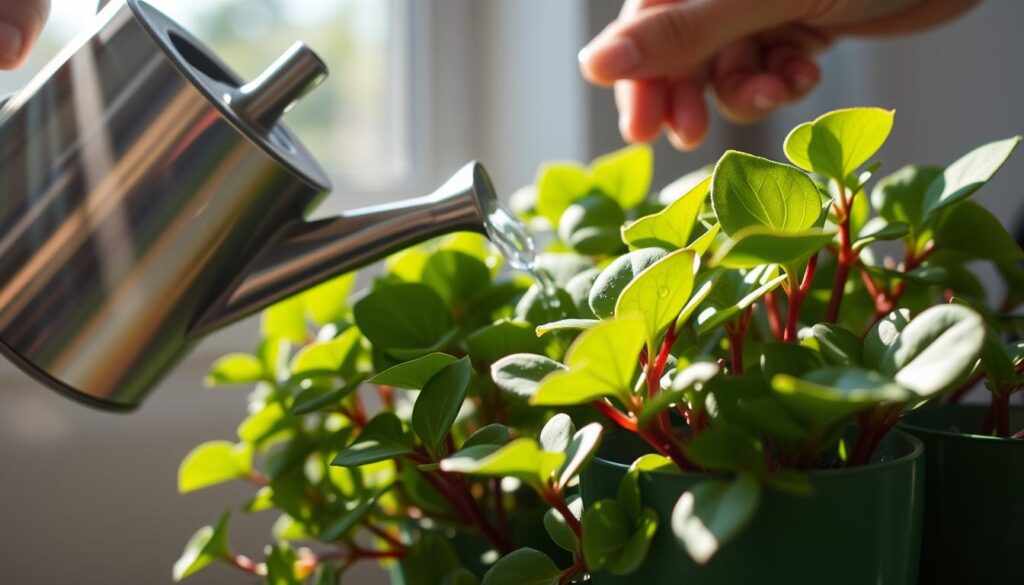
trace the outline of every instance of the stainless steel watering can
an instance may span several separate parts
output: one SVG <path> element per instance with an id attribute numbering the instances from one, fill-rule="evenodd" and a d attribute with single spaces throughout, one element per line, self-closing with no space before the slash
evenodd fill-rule
<path id="1" fill-rule="evenodd" d="M 432 195 L 395 204 L 364 209 L 309 223 L 303 217 L 331 187 L 322 168 L 278 118 L 327 75 L 327 68 L 314 52 L 299 42 L 255 80 L 245 83 L 185 29 L 141 0 L 119 0 L 103 8 L 88 29 L 0 110 L 0 351 L 42 383 L 95 406 L 117 410 L 132 409 L 201 336 L 323 280 L 374 261 L 392 251 L 453 230 L 485 231 L 484 221 L 498 204 L 484 168 L 473 162 Z"/>

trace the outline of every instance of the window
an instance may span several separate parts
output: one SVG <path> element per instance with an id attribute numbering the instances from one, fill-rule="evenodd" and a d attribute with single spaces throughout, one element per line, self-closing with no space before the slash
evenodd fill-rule
<path id="1" fill-rule="evenodd" d="M 410 60 L 411 0 L 170 0 L 148 0 L 149 3 L 183 24 L 245 78 L 252 79 L 295 41 L 302 40 L 322 56 L 332 71 L 329 78 L 285 116 L 285 122 L 319 159 L 339 191 L 367 193 L 392 190 L 399 184 L 408 181 L 413 167 L 413 142 L 410 135 L 413 87 Z M 29 62 L 20 71 L 0 74 L 0 93 L 5 94 L 19 89 L 82 28 L 98 2 L 94 0 L 52 0 L 51 17 Z"/>

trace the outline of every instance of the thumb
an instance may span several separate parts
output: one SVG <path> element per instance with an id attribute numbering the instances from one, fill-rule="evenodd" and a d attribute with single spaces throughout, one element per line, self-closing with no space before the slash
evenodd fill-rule
<path id="1" fill-rule="evenodd" d="M 685 72 L 702 63 L 727 44 L 746 35 L 796 19 L 807 2 L 791 0 L 769 2 L 764 0 L 690 0 L 682 2 L 642 9 L 631 17 L 613 22 L 581 51 L 579 57 L 582 73 L 591 82 L 606 85 L 616 80 L 673 77 Z"/>
<path id="2" fill-rule="evenodd" d="M 49 12 L 49 0 L 0 0 L 0 69 L 13 69 L 22 63 L 41 32 Z"/>

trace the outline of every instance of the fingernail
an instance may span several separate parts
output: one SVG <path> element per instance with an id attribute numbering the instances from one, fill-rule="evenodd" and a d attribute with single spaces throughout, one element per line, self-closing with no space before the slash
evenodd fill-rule
<path id="1" fill-rule="evenodd" d="M 628 75 L 640 65 L 640 55 L 636 44 L 632 39 L 625 37 L 613 37 L 609 39 L 596 40 L 582 49 L 578 55 L 579 62 L 603 76 L 614 78 L 620 78 Z"/>
<path id="2" fill-rule="evenodd" d="M 756 94 L 753 99 L 753 105 L 759 110 L 765 111 L 766 110 L 771 110 L 777 106 L 777 101 L 762 94 Z"/>
<path id="3" fill-rule="evenodd" d="M 23 43 L 23 37 L 21 31 L 11 24 L 4 22 L 0 22 L 0 57 L 10 60 L 14 60 L 20 57 Z"/>
<path id="4" fill-rule="evenodd" d="M 694 150 L 698 145 L 692 137 L 688 137 L 681 131 L 674 127 L 668 126 L 666 129 L 666 135 L 672 146 L 678 150 L 686 152 Z"/>

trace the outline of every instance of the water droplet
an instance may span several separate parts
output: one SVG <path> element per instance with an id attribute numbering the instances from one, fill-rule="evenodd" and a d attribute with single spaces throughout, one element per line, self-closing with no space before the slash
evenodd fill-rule
<path id="1" fill-rule="evenodd" d="M 486 230 L 489 237 L 506 259 L 512 268 L 529 273 L 536 282 L 541 301 L 550 312 L 560 308 L 557 285 L 548 273 L 536 266 L 536 245 L 533 237 L 526 226 L 509 210 L 499 202 L 486 218 Z"/>

